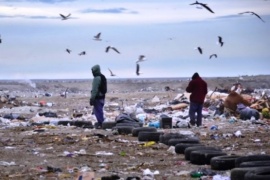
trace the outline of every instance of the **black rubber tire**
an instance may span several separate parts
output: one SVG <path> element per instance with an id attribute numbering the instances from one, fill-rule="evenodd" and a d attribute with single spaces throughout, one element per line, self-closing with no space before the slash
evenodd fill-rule
<path id="1" fill-rule="evenodd" d="M 199 144 L 182 143 L 178 143 L 180 144 L 176 144 L 175 147 L 175 152 L 178 154 L 184 154 L 185 149 L 189 147 L 201 146 L 205 146 L 202 144 L 197 143 Z"/>
<path id="2" fill-rule="evenodd" d="M 113 130 L 117 130 L 119 134 L 125 135 L 130 134 L 132 133 L 133 127 L 131 126 L 117 126 L 119 127 L 116 126 L 111 129 Z"/>
<path id="3" fill-rule="evenodd" d="M 170 133 L 162 135 L 161 135 L 159 139 L 159 142 L 164 144 L 168 145 L 168 141 L 173 138 L 184 138 L 188 137 L 188 136 L 177 133 Z"/>
<path id="4" fill-rule="evenodd" d="M 198 138 L 194 137 L 189 137 L 185 138 L 173 138 L 168 141 L 168 145 L 170 146 L 174 146 L 180 143 L 185 143 L 196 144 L 200 143 Z"/>
<path id="5" fill-rule="evenodd" d="M 240 164 L 241 169 L 243 167 L 259 167 L 270 166 L 270 160 L 266 161 L 268 160 L 264 161 L 254 161 L 244 162 Z"/>
<path id="6" fill-rule="evenodd" d="M 58 121 L 58 125 L 68 126 L 66 125 L 69 125 L 67 124 L 74 125 L 74 121 L 73 121 L 61 120 L 63 121 Z"/>
<path id="7" fill-rule="evenodd" d="M 134 128 L 132 132 L 132 136 L 137 137 L 138 137 L 139 132 L 157 132 L 157 129 L 154 127 L 137 127 L 139 128 Z"/>
<path id="8" fill-rule="evenodd" d="M 270 180 L 270 167 L 266 167 L 264 168 L 260 168 L 259 170 L 259 168 L 255 170 L 249 171 L 245 174 L 244 179 L 247 180 Z"/>
<path id="9" fill-rule="evenodd" d="M 244 162 L 255 161 L 266 161 L 270 160 L 270 155 L 251 155 L 247 156 L 243 156 L 236 159 L 235 160 L 235 167 L 240 167 L 240 164 Z"/>
<path id="10" fill-rule="evenodd" d="M 138 123 L 116 123 L 115 127 L 116 125 L 116 127 L 127 126 L 136 127 L 140 127 L 140 124 Z"/>
<path id="11" fill-rule="evenodd" d="M 161 132 L 139 132 L 138 137 L 138 141 L 153 141 L 158 142 L 159 140 L 160 135 L 164 133 Z"/>
<path id="12" fill-rule="evenodd" d="M 88 128 L 94 128 L 94 127 L 91 121 L 73 121 L 73 123 L 72 124 L 77 127 Z"/>
<path id="13" fill-rule="evenodd" d="M 206 146 L 197 146 L 193 147 L 190 147 L 186 148 L 184 154 L 185 154 L 185 158 L 186 160 L 190 160 L 190 155 L 192 151 L 197 151 L 206 150 L 221 151 L 221 149 L 216 147 Z"/>
<path id="14" fill-rule="evenodd" d="M 104 121 L 102 124 L 102 129 L 111 129 L 116 126 L 116 122 L 114 121 Z"/>
<path id="15" fill-rule="evenodd" d="M 245 180 L 245 175 L 248 171 L 252 171 L 258 169 L 258 167 L 248 167 L 246 168 L 235 168 L 231 170 L 230 175 L 231 180 Z"/>
<path id="16" fill-rule="evenodd" d="M 212 158 L 210 162 L 211 168 L 213 170 L 229 170 L 235 168 L 235 159 L 240 157 L 242 156 L 236 155 L 228 155 L 224 156 L 219 156 Z"/>
<path id="17" fill-rule="evenodd" d="M 205 165 L 205 164 L 209 165 L 212 158 L 214 157 L 228 155 L 225 152 L 212 150 L 201 150 L 197 151 L 192 151 L 190 155 L 190 161 L 192 164 L 201 165 Z"/>

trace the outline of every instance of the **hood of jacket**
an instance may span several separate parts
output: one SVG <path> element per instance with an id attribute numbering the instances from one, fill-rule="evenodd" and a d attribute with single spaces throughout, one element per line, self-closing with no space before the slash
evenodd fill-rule
<path id="1" fill-rule="evenodd" d="M 91 68 L 93 76 L 99 76 L 101 74 L 100 67 L 99 65 L 96 65 Z"/>

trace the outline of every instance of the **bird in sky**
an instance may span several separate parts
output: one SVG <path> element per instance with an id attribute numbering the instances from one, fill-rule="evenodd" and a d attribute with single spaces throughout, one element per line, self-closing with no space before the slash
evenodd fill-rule
<path id="1" fill-rule="evenodd" d="M 80 57 L 82 55 L 86 55 L 86 52 L 85 51 L 81 51 L 83 52 L 79 53 Z"/>
<path id="2" fill-rule="evenodd" d="M 106 48 L 105 52 L 108 53 L 110 49 L 111 49 L 118 53 L 119 55 L 120 53 L 115 47 L 109 46 L 107 47 Z"/>
<path id="3" fill-rule="evenodd" d="M 222 47 L 224 43 L 221 36 L 218 36 L 218 44 Z"/>
<path id="4" fill-rule="evenodd" d="M 66 49 L 66 50 L 70 55 L 71 51 L 70 49 Z"/>
<path id="5" fill-rule="evenodd" d="M 202 48 L 201 47 L 198 47 L 194 49 L 197 50 L 198 50 L 200 54 L 203 54 Z"/>
<path id="6" fill-rule="evenodd" d="M 62 20 L 66 20 L 70 18 L 71 14 L 69 12 L 69 14 L 65 16 L 66 15 L 60 14 L 60 15 L 62 18 Z"/>
<path id="7" fill-rule="evenodd" d="M 139 63 L 136 63 L 136 73 L 138 77 L 140 74 L 142 74 L 140 71 L 140 67 Z"/>
<path id="8" fill-rule="evenodd" d="M 217 54 L 213 54 L 211 55 L 210 55 L 209 59 L 211 59 L 213 57 L 217 58 Z"/>
<path id="9" fill-rule="evenodd" d="M 135 62 L 138 63 L 144 61 L 146 61 L 146 59 L 144 55 L 140 55 L 137 61 Z"/>
<path id="10" fill-rule="evenodd" d="M 1 34 L 0 36 L 0 43 L 2 43 Z"/>
<path id="11" fill-rule="evenodd" d="M 212 13 L 215 13 L 206 5 L 208 4 L 201 3 L 197 1 L 195 3 L 189 4 L 192 5 L 200 5 Z"/>
<path id="12" fill-rule="evenodd" d="M 244 12 L 238 14 L 243 14 L 248 13 L 252 15 L 254 15 L 259 18 L 262 22 L 265 22 L 259 15 L 251 11 L 248 11 Z"/>
<path id="13" fill-rule="evenodd" d="M 101 33 L 102 32 L 98 33 L 98 34 L 94 36 L 94 40 L 99 41 L 103 40 L 101 38 L 100 40 Z"/>
<path id="14" fill-rule="evenodd" d="M 110 72 L 110 76 L 116 76 L 109 68 L 108 69 Z"/>

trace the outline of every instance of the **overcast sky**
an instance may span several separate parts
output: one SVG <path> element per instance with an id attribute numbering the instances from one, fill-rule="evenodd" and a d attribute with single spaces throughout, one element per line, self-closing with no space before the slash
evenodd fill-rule
<path id="1" fill-rule="evenodd" d="M 214 12 L 213 14 L 203 7 L 189 4 L 196 2 L 192 0 L 50 0 L 0 0 L 0 38 L 2 42 L 0 46 L 0 79 L 71 79 L 92 78 L 91 67 L 96 64 L 100 64 L 103 74 L 110 77 L 109 67 L 117 76 L 111 78 L 179 77 L 190 77 L 194 72 L 198 72 L 202 77 L 269 74 L 270 58 L 270 1 L 264 0 L 206 0 L 198 2 L 206 3 Z M 146 61 L 140 63 L 140 77 L 135 74 L 136 64 L 139 55 L 145 55 Z M 108 53 L 104 52 L 107 46 L 113 46 L 120 50 L 120 55 L 111 49 Z M 101 41 L 95 41 L 92 37 L 101 32 Z M 67 15 L 71 13 L 70 19 L 62 20 L 59 14 Z M 240 13 L 250 11 L 257 13 L 262 19 L 248 13 L 241 14 Z M 218 44 L 218 36 L 222 37 L 224 43 L 222 47 Z M 196 47 L 202 48 L 204 54 L 200 54 Z M 209 60 L 210 54 L 217 54 L 217 58 L 213 57 Z M 86 55 L 79 55 L 81 51 L 86 51 Z M 67 48 L 71 50 L 70 55 L 66 50 Z"/>

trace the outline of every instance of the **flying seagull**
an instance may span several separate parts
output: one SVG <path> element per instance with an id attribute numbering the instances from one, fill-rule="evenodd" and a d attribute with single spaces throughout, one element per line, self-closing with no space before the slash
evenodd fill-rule
<path id="1" fill-rule="evenodd" d="M 110 72 L 111 77 L 112 76 L 116 76 L 109 68 L 108 69 Z"/>
<path id="2" fill-rule="evenodd" d="M 202 48 L 201 47 L 198 47 L 194 49 L 197 50 L 198 50 L 200 54 L 203 54 Z"/>
<path id="3" fill-rule="evenodd" d="M 218 42 L 221 47 L 222 47 L 224 43 L 221 36 L 218 36 Z"/>
<path id="4" fill-rule="evenodd" d="M 145 56 L 144 55 L 140 55 L 137 61 L 135 62 L 138 63 L 146 60 Z"/>
<path id="5" fill-rule="evenodd" d="M 265 22 L 259 15 L 251 11 L 245 11 L 247 12 L 238 13 L 241 14 L 249 13 L 249 14 L 257 16 L 262 22 Z"/>
<path id="6" fill-rule="evenodd" d="M 114 47 L 110 46 L 106 47 L 106 50 L 105 50 L 107 54 L 109 51 L 109 49 L 112 49 L 119 54 L 121 53 Z"/>
<path id="7" fill-rule="evenodd" d="M 99 41 L 103 40 L 101 39 L 100 38 L 101 33 L 98 33 L 98 34 L 94 36 L 94 40 Z"/>
<path id="8" fill-rule="evenodd" d="M 0 36 L 0 43 L 2 43 L 1 34 Z"/>
<path id="9" fill-rule="evenodd" d="M 208 4 L 201 3 L 197 1 L 195 3 L 189 4 L 192 5 L 200 5 L 212 13 L 215 13 L 206 5 Z"/>
<path id="10" fill-rule="evenodd" d="M 82 55 L 86 55 L 86 52 L 85 51 L 81 51 L 83 52 L 79 53 L 80 57 Z"/>
<path id="11" fill-rule="evenodd" d="M 70 49 L 66 49 L 66 50 L 70 55 L 71 51 Z"/>
<path id="12" fill-rule="evenodd" d="M 138 77 L 140 74 L 142 74 L 140 71 L 140 67 L 139 63 L 136 63 L 136 73 Z"/>
<path id="13" fill-rule="evenodd" d="M 217 54 L 213 54 L 211 55 L 210 55 L 209 59 L 211 59 L 213 57 L 217 58 Z"/>
<path id="14" fill-rule="evenodd" d="M 66 16 L 62 14 L 59 15 L 62 17 L 62 20 L 66 20 L 70 18 L 71 14 L 69 14 Z"/>

